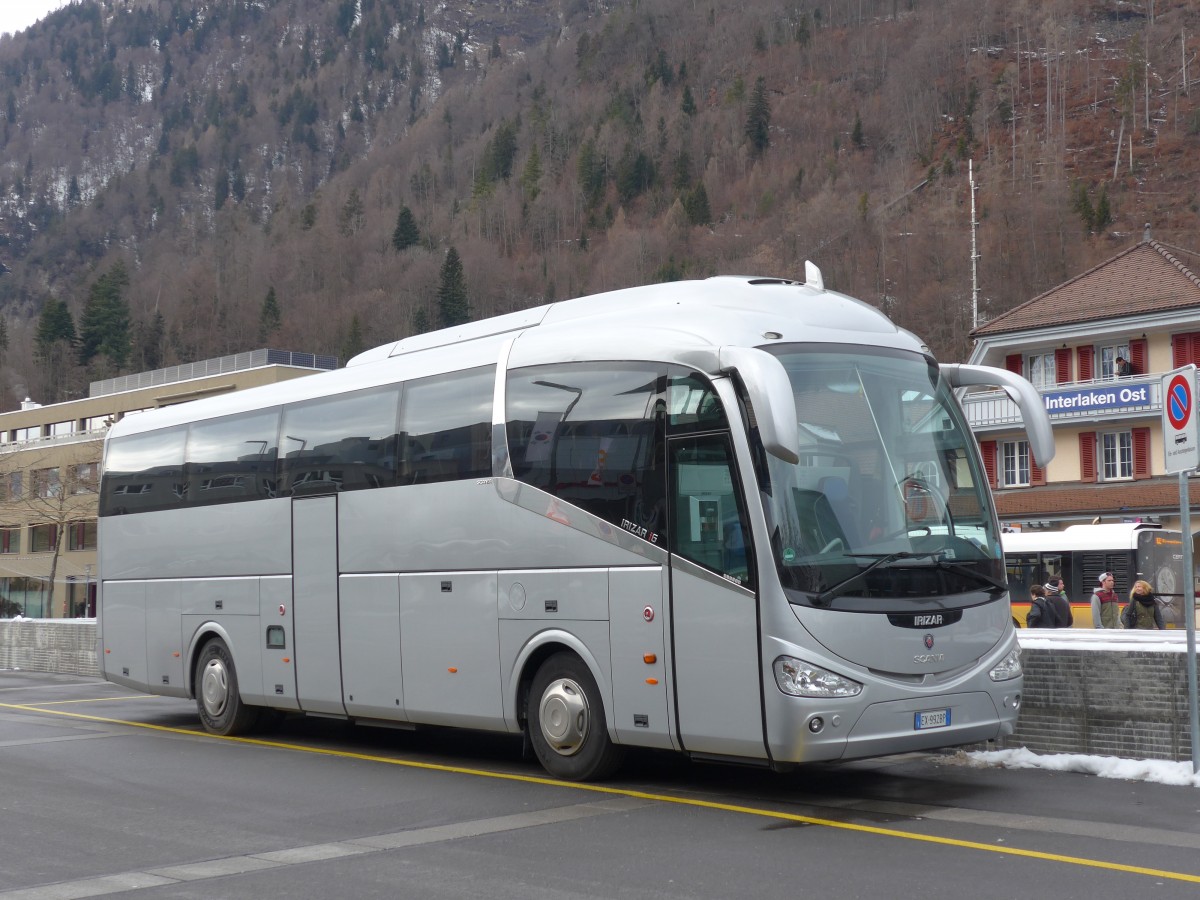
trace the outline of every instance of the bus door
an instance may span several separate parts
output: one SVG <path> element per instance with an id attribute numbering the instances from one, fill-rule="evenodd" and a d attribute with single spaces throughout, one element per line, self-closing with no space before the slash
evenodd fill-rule
<path id="1" fill-rule="evenodd" d="M 339 644 L 337 524 L 337 494 L 292 498 L 292 603 L 294 643 L 293 663 L 295 667 L 298 702 L 301 709 L 308 712 L 346 714 L 342 700 L 341 657 Z"/>
<path id="2" fill-rule="evenodd" d="M 678 729 L 683 748 L 692 753 L 758 758 L 766 757 L 762 711 L 757 595 L 749 566 L 748 525 L 734 470 L 732 445 L 728 432 L 672 438 L 667 442 L 671 477 L 670 521 L 672 554 L 670 575 L 672 643 Z"/>

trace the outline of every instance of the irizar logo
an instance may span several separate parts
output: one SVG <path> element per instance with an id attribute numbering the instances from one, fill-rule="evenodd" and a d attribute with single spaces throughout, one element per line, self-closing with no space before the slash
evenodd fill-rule
<path id="1" fill-rule="evenodd" d="M 914 627 L 936 627 L 944 624 L 944 614 L 940 614 L 917 615 L 913 615 L 913 623 Z"/>

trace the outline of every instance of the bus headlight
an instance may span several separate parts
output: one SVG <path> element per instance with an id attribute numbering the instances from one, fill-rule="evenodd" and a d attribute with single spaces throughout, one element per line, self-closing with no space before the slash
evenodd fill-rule
<path id="1" fill-rule="evenodd" d="M 822 668 L 793 657 L 781 656 L 774 661 L 773 667 L 777 685 L 782 692 L 789 695 L 816 698 L 856 697 L 862 690 L 862 684 Z"/>
<path id="2" fill-rule="evenodd" d="M 1020 659 L 1021 653 L 1020 646 L 1013 648 L 995 667 L 990 670 L 989 677 L 996 682 L 1013 679 L 1023 674 L 1023 670 Z"/>

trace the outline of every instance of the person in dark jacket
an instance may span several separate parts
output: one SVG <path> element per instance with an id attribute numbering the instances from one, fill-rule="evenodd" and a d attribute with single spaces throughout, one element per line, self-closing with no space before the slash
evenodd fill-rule
<path id="1" fill-rule="evenodd" d="M 1066 593 L 1064 580 L 1059 576 L 1051 576 L 1044 586 L 1046 598 L 1055 611 L 1056 623 L 1055 627 L 1064 628 L 1073 626 L 1073 613 Z"/>
<path id="2" fill-rule="evenodd" d="M 1057 624 L 1057 619 L 1054 609 L 1045 596 L 1045 588 L 1040 585 L 1035 585 L 1030 588 L 1031 598 L 1031 604 L 1026 619 L 1026 627 L 1031 628 L 1054 628 Z"/>
<path id="3" fill-rule="evenodd" d="M 1138 580 L 1134 584 L 1130 594 L 1130 600 L 1122 614 L 1121 623 L 1127 629 L 1165 629 L 1164 620 L 1151 585 L 1143 580 Z"/>

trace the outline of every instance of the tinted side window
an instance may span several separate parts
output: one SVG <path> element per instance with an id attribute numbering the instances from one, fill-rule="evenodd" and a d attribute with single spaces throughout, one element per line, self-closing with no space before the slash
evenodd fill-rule
<path id="1" fill-rule="evenodd" d="M 295 494 L 320 493 L 390 486 L 396 483 L 397 416 L 399 388 L 390 387 L 359 391 L 286 407 L 279 439 L 280 455 L 279 495 L 286 496 Z"/>
<path id="2" fill-rule="evenodd" d="M 280 412 L 275 410 L 194 423 L 189 429 L 186 453 L 187 502 L 192 505 L 205 505 L 273 497 L 276 493 L 276 459 Z"/>
<path id="3" fill-rule="evenodd" d="M 175 508 L 184 504 L 187 492 L 187 485 L 183 475 L 184 449 L 187 430 L 183 426 L 117 438 L 109 442 L 106 453 L 99 514 L 104 516 Z"/>
<path id="4" fill-rule="evenodd" d="M 665 528 L 664 500 L 665 494 L 663 434 L 666 405 L 666 367 L 622 363 L 528 368 L 510 373 L 507 394 L 506 424 L 514 476 L 576 505 L 654 543 L 664 542 L 661 533 Z"/>
<path id="5" fill-rule="evenodd" d="M 405 385 L 402 403 L 400 434 L 400 484 L 413 484 L 473 478 L 491 477 L 491 425 L 495 367 L 487 367 L 467 372 L 415 380 Z"/>
<path id="6" fill-rule="evenodd" d="M 672 439 L 669 446 L 673 476 L 672 509 L 673 550 L 680 555 L 745 586 L 753 585 L 748 523 L 737 481 L 730 438 L 724 433 Z"/>

